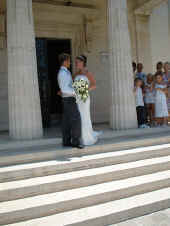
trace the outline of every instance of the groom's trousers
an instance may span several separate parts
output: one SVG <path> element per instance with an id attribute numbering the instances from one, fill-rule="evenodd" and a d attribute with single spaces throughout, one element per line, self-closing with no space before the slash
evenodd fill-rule
<path id="1" fill-rule="evenodd" d="M 80 113 L 78 109 L 78 107 L 76 103 L 76 99 L 73 97 L 66 97 L 64 98 L 63 99 L 63 110 L 62 127 L 63 141 L 63 145 L 70 145 L 70 144 L 74 145 L 78 145 L 80 144 L 81 132 L 81 122 Z"/>

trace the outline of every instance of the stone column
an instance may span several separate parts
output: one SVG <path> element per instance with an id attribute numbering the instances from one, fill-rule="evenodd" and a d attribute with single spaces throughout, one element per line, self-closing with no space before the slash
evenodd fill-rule
<path id="1" fill-rule="evenodd" d="M 33 139 L 42 137 L 42 124 L 39 93 L 37 73 L 36 55 L 35 44 L 35 39 L 33 22 L 32 5 L 32 0 L 7 0 L 7 28 L 8 62 L 8 87 L 9 109 L 9 124 L 10 136 L 14 139 Z"/>
<path id="2" fill-rule="evenodd" d="M 111 79 L 110 84 L 111 82 L 111 94 L 110 119 L 110 123 L 112 128 L 117 130 L 128 129 L 137 127 L 137 122 L 135 100 L 133 90 L 134 83 L 133 78 L 132 65 L 131 50 L 129 32 L 128 26 L 127 11 L 127 4 L 126 0 L 108 0 L 108 17 L 109 45 L 110 71 Z"/>

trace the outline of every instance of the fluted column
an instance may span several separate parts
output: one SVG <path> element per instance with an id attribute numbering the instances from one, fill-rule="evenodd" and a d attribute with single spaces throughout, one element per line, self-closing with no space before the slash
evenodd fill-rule
<path id="1" fill-rule="evenodd" d="M 131 51 L 129 31 L 128 29 L 127 8 L 127 0 L 108 0 L 108 18 L 109 48 L 110 67 L 111 83 L 111 95 L 110 118 L 110 123 L 112 128 L 117 130 L 133 128 L 137 127 L 136 109 L 135 104 L 135 100 L 133 92 L 133 84 L 134 86 L 132 67 Z"/>
<path id="2" fill-rule="evenodd" d="M 15 139 L 33 139 L 42 137 L 42 123 L 40 107 L 40 103 L 38 83 L 36 58 L 35 41 L 32 10 L 32 0 L 7 0 L 7 34 L 8 56 L 8 86 L 9 108 L 9 124 L 10 136 Z"/>

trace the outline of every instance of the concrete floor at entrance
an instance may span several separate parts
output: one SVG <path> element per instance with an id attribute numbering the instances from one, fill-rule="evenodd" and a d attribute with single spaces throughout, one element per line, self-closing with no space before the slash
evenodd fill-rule
<path id="1" fill-rule="evenodd" d="M 166 128 L 159 128 L 139 129 L 135 129 L 123 130 L 115 131 L 111 129 L 110 130 L 109 124 L 105 123 L 102 124 L 95 124 L 94 126 L 94 130 L 101 131 L 102 131 L 102 134 L 100 138 L 99 143 L 104 139 L 111 139 L 115 142 L 119 141 L 120 140 L 125 140 L 128 138 L 133 138 L 133 139 L 137 138 L 142 139 L 145 137 L 151 138 L 153 134 L 159 137 L 160 133 L 161 135 L 165 134 L 167 136 L 170 132 L 170 126 Z M 56 145 L 61 144 L 61 131 L 59 126 L 55 126 L 51 127 L 53 128 L 44 129 L 44 136 L 42 139 L 34 140 L 23 141 L 15 140 L 10 139 L 8 131 L 1 131 L 0 134 L 0 150 L 1 150 L 13 147 L 14 148 L 32 146 L 40 145 L 55 144 Z"/>

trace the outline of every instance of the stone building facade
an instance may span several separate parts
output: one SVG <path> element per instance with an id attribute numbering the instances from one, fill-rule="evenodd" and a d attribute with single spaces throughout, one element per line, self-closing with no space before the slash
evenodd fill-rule
<path id="1" fill-rule="evenodd" d="M 92 116 L 94 122 L 109 122 L 111 127 L 116 130 L 125 129 L 136 128 L 137 124 L 136 119 L 135 103 L 133 93 L 133 76 L 131 64 L 132 60 L 143 63 L 146 72 L 153 72 L 155 67 L 156 62 L 161 60 L 166 61 L 170 59 L 170 1 L 166 0 L 74 0 L 70 1 L 62 0 L 0 0 L 0 107 L 0 130 L 8 130 L 11 137 L 15 139 L 30 139 L 43 137 L 43 126 L 48 126 L 48 119 L 62 110 L 60 100 L 55 100 L 55 89 L 57 89 L 57 85 L 55 85 L 55 74 L 54 70 L 57 70 L 57 54 L 63 51 L 71 53 L 72 57 L 72 72 L 74 73 L 74 57 L 82 53 L 88 57 L 88 69 L 93 72 L 97 81 L 97 87 L 96 91 L 92 93 Z"/>

